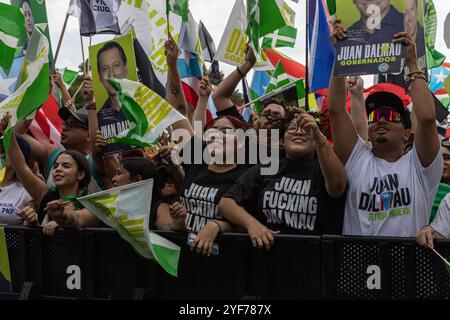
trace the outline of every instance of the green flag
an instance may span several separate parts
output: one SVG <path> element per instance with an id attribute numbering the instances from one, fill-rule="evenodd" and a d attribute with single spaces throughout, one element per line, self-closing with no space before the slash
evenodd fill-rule
<path id="1" fill-rule="evenodd" d="M 434 4 L 432 0 L 426 0 L 425 27 L 425 32 L 426 52 L 427 56 L 428 70 L 439 66 L 445 61 L 446 57 L 435 49 L 436 33 L 437 21 L 437 17 L 435 8 Z"/>
<path id="2" fill-rule="evenodd" d="M 252 106 L 253 110 L 259 115 L 261 112 L 262 107 L 262 103 L 258 100 L 259 101 L 254 102 Z M 259 98 L 258 94 L 251 88 L 249 88 L 249 92 L 250 98 L 251 100 L 255 100 Z"/>
<path id="3" fill-rule="evenodd" d="M 178 265 L 180 252 L 180 247 L 149 230 L 149 224 L 153 185 L 153 178 L 135 183 L 111 189 L 101 192 L 89 195 L 78 199 L 79 202 L 88 209 L 100 220 L 117 231 L 122 238 L 132 245 L 136 252 L 145 258 L 150 259 L 154 259 L 163 267 L 165 271 L 174 276 L 177 276 Z"/>
<path id="4" fill-rule="evenodd" d="M 336 11 L 336 0 L 326 0 L 327 8 L 330 15 L 331 16 L 335 15 Z"/>
<path id="5" fill-rule="evenodd" d="M 189 0 L 167 0 L 167 13 L 166 11 L 167 15 L 170 11 L 180 16 L 181 16 L 183 21 L 188 21 L 189 17 Z"/>
<path id="6" fill-rule="evenodd" d="M 59 72 L 62 76 L 63 81 L 67 89 L 69 89 L 75 81 L 77 78 L 79 74 L 79 72 L 67 69 L 68 68 L 63 68 L 65 69 L 59 70 Z"/>
<path id="7" fill-rule="evenodd" d="M 276 0 L 247 0 L 247 10 L 248 24 L 246 32 L 250 39 L 251 43 L 256 55 L 259 56 L 260 48 L 259 39 L 287 25 Z"/>
<path id="8" fill-rule="evenodd" d="M 294 47 L 295 45 L 297 34 L 297 28 L 287 25 L 270 34 L 265 36 L 262 43 L 262 48 L 266 48 L 268 49 L 272 48 L 285 47 Z"/>
<path id="9" fill-rule="evenodd" d="M 141 83 L 132 81 L 127 79 L 115 79 L 111 78 L 107 79 L 116 91 L 121 104 L 121 109 L 127 119 L 130 123 L 130 127 L 114 138 L 116 142 L 142 147 L 151 146 L 156 143 L 160 136 L 167 127 L 180 120 L 186 118 L 176 110 L 166 101 L 156 93 Z"/>
<path id="10" fill-rule="evenodd" d="M 267 94 L 275 90 L 291 83 L 291 78 L 285 71 L 281 62 L 282 61 L 279 61 L 266 89 L 265 94 Z"/>
<path id="11" fill-rule="evenodd" d="M 24 17 L 21 11 L 17 8 L 7 4 L 0 2 L 0 66 L 7 76 L 9 73 L 19 44 L 20 36 L 25 33 L 25 26 Z"/>
<path id="12" fill-rule="evenodd" d="M 44 27 L 40 24 L 34 25 L 34 32 L 27 50 L 21 77 L 23 81 L 14 93 L 0 103 L 0 117 L 8 111 L 11 116 L 10 121 L 5 133 L 3 141 L 5 150 L 8 149 L 13 130 L 12 129 L 17 122 L 25 119 L 31 115 L 47 100 L 49 93 L 49 70 L 48 57 L 49 43 L 41 28 Z"/>

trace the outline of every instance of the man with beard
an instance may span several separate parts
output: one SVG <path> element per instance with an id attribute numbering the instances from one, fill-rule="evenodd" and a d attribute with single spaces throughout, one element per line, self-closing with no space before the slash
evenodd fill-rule
<path id="1" fill-rule="evenodd" d="M 352 235 L 414 237 L 419 229 L 428 223 L 431 209 L 443 168 L 443 162 L 435 120 L 435 112 L 433 98 L 428 88 L 425 75 L 419 71 L 415 42 L 409 33 L 403 32 L 394 35 L 393 43 L 401 43 L 406 47 L 407 55 L 405 61 L 411 72 L 408 77 L 417 124 L 413 149 L 404 155 L 403 150 L 404 142 L 408 139 L 411 124 L 409 114 L 399 97 L 389 92 L 379 92 L 369 95 L 365 102 L 369 125 L 368 136 L 372 146 L 370 147 L 359 137 L 345 106 L 347 89 L 345 78 L 331 77 L 329 92 L 329 110 L 335 150 L 346 169 L 349 184 L 344 221 L 343 234 Z M 345 29 L 337 22 L 331 37 L 334 43 L 346 37 Z"/>

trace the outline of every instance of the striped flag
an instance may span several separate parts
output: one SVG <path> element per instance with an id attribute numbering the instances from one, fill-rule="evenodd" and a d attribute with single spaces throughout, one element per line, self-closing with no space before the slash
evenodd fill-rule
<path id="1" fill-rule="evenodd" d="M 309 86 L 311 91 L 316 91 L 328 87 L 330 78 L 332 73 L 335 54 L 335 49 L 330 39 L 331 32 L 329 22 L 329 17 L 324 4 L 324 0 L 306 0 L 309 1 L 309 17 L 311 22 L 309 29 L 310 61 L 309 76 Z"/>
<path id="2" fill-rule="evenodd" d="M 174 123 L 185 118 L 166 101 L 156 93 L 141 83 L 125 79 L 119 79 L 109 78 L 108 81 L 114 88 L 121 103 L 121 109 L 127 119 L 130 123 L 130 127 L 114 138 L 116 142 L 141 147 L 152 146 L 157 141 L 164 130 Z"/>
<path id="3" fill-rule="evenodd" d="M 37 140 L 41 141 L 45 141 L 51 144 L 61 146 L 62 119 L 58 115 L 59 106 L 57 102 L 52 94 L 50 94 L 45 102 L 42 106 L 36 113 L 35 117 L 30 126 L 30 130 L 33 135 Z"/>
<path id="4" fill-rule="evenodd" d="M 426 0 L 425 27 L 425 35 L 426 49 L 428 68 L 431 69 L 440 66 L 444 62 L 446 57 L 435 49 L 436 34 L 437 22 L 437 17 L 435 8 L 434 4 L 432 0 Z"/>
<path id="5" fill-rule="evenodd" d="M 116 230 L 122 238 L 132 245 L 136 252 L 146 259 L 153 259 L 157 261 L 166 272 L 177 277 L 180 251 L 180 247 L 149 230 L 149 217 L 152 199 L 152 192 L 154 185 L 153 178 L 135 183 L 111 189 L 83 197 L 77 200 L 91 211 L 94 215 L 104 223 Z"/>
<path id="6" fill-rule="evenodd" d="M 12 292 L 11 276 L 7 246 L 4 227 L 0 227 L 0 292 Z"/>
<path id="7" fill-rule="evenodd" d="M 289 84 L 294 79 L 288 75 L 285 71 L 281 62 L 278 62 L 278 64 L 272 76 L 266 89 L 265 94 L 267 94 L 277 89 Z"/>
<path id="8" fill-rule="evenodd" d="M 6 99 L 0 103 L 0 115 L 9 112 L 12 116 L 7 129 L 5 133 L 3 142 L 5 150 L 8 149 L 13 130 L 12 129 L 17 121 L 21 121 L 28 117 L 43 103 L 47 100 L 49 92 L 49 65 L 48 61 L 49 43 L 42 30 L 43 24 L 35 24 L 34 31 L 25 58 L 24 69 L 22 73 L 24 80 L 16 91 Z"/>
<path id="9" fill-rule="evenodd" d="M 295 45 L 297 34 L 297 28 L 287 25 L 275 31 L 273 33 L 268 35 L 263 38 L 262 48 L 268 48 L 289 47 L 294 47 Z"/>
<path id="10" fill-rule="evenodd" d="M 19 42 L 20 36 L 25 33 L 25 26 L 24 17 L 20 9 L 0 2 L 0 66 L 7 75 L 11 68 Z"/>

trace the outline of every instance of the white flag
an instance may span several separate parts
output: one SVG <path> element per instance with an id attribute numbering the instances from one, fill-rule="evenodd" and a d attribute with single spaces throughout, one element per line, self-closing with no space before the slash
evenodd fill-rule
<path id="1" fill-rule="evenodd" d="M 244 5 L 243 0 L 237 0 L 234 6 L 220 42 L 214 59 L 234 66 L 238 66 L 244 62 L 246 43 L 246 39 L 245 30 L 247 26 L 247 17 Z"/>

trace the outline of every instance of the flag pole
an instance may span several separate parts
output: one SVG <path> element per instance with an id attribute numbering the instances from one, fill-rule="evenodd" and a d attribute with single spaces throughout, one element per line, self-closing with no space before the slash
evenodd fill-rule
<path id="1" fill-rule="evenodd" d="M 450 262 L 448 261 L 439 253 L 433 248 L 430 248 L 439 258 L 443 260 L 448 267 L 450 267 Z"/>
<path id="2" fill-rule="evenodd" d="M 83 68 L 83 72 L 85 76 L 86 74 L 86 68 L 85 59 L 84 48 L 82 35 L 80 34 L 81 49 L 82 53 Z"/>
<path id="3" fill-rule="evenodd" d="M 61 45 L 62 44 L 62 40 L 65 33 L 65 31 L 67 24 L 69 15 L 67 13 L 65 19 L 63 26 L 59 39 L 56 51 L 51 70 L 50 75 L 54 74 L 55 70 L 56 63 Z"/>
<path id="4" fill-rule="evenodd" d="M 74 100 L 82 88 L 84 84 L 84 80 L 83 80 L 73 96 L 72 98 L 71 96 L 71 100 L 74 101 Z"/>
<path id="5" fill-rule="evenodd" d="M 168 40 L 169 38 L 170 29 L 169 16 L 169 0 L 166 0 L 166 14 L 167 22 L 167 26 Z"/>
<path id="6" fill-rule="evenodd" d="M 309 28 L 310 23 L 309 14 L 309 1 L 311 0 L 306 0 L 305 4 L 306 10 L 306 16 L 305 47 L 306 48 L 305 55 L 305 107 L 306 111 L 309 111 L 309 58 Z"/>

